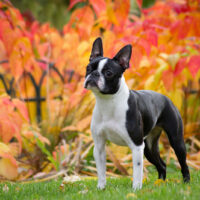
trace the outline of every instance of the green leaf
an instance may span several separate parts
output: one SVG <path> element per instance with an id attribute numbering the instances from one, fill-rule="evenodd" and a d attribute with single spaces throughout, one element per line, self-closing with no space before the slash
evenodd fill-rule
<path id="1" fill-rule="evenodd" d="M 59 162 L 54 159 L 50 152 L 46 149 L 45 144 L 40 141 L 36 135 L 35 138 L 36 136 L 36 141 L 38 146 L 41 150 L 43 153 L 47 155 L 47 159 L 54 165 L 57 171 L 59 170 Z"/>

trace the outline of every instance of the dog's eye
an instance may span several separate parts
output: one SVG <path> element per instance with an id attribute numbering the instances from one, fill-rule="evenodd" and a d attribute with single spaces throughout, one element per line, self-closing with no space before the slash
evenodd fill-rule
<path id="1" fill-rule="evenodd" d="M 107 78 L 111 78 L 113 75 L 114 74 L 110 71 L 106 71 L 105 75 Z"/>

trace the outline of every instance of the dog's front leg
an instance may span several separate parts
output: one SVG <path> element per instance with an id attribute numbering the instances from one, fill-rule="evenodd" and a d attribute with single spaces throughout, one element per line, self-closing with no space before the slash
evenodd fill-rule
<path id="1" fill-rule="evenodd" d="M 133 144 L 131 149 L 132 151 L 133 169 L 133 189 L 135 190 L 140 189 L 142 188 L 143 174 L 143 158 L 144 146 L 144 142 L 143 144 L 138 146 L 134 145 Z"/>
<path id="2" fill-rule="evenodd" d="M 98 183 L 97 188 L 100 189 L 104 189 L 106 184 L 106 158 L 105 143 L 105 139 L 100 137 L 95 137 L 94 140 L 94 156 L 96 164 L 98 177 Z"/>

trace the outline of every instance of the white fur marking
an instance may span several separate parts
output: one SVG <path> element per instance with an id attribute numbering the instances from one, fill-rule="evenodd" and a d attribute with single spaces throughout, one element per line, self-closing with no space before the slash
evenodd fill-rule
<path id="1" fill-rule="evenodd" d="M 97 84 L 98 84 L 99 89 L 100 89 L 102 92 L 105 86 L 105 81 L 104 77 L 102 73 L 102 70 L 105 65 L 107 61 L 106 57 L 105 59 L 101 60 L 98 65 L 98 71 L 100 75 L 100 77 Z"/>
<path id="2" fill-rule="evenodd" d="M 133 145 L 132 153 L 133 167 L 133 188 L 134 190 L 141 189 L 142 187 L 143 171 L 143 160 L 144 146 L 144 142 L 143 144 L 139 146 Z"/>

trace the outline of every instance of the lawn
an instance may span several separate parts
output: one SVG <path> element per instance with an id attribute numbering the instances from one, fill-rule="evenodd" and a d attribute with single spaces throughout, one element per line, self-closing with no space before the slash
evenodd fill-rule
<path id="1" fill-rule="evenodd" d="M 154 171 L 153 174 L 149 174 L 148 179 L 144 181 L 143 188 L 139 191 L 134 192 L 131 188 L 131 179 L 126 177 L 120 178 L 107 178 L 107 188 L 101 192 L 96 188 L 97 180 L 93 179 L 87 179 L 80 181 L 72 183 L 65 184 L 64 187 L 60 187 L 62 180 L 61 178 L 47 182 L 33 183 L 0 183 L 0 199 L 3 200 L 52 200 L 59 200 L 64 199 L 71 200 L 77 200 L 81 199 L 86 200 L 101 200 L 106 199 L 113 200 L 111 199 L 121 200 L 125 199 L 158 200 L 166 200 L 170 199 L 183 200 L 187 199 L 192 200 L 200 200 L 200 171 L 192 171 L 191 176 L 191 183 L 187 184 L 183 184 L 180 171 L 176 170 L 178 172 L 168 173 L 168 178 L 166 182 L 162 182 L 156 181 L 157 174 Z"/>

